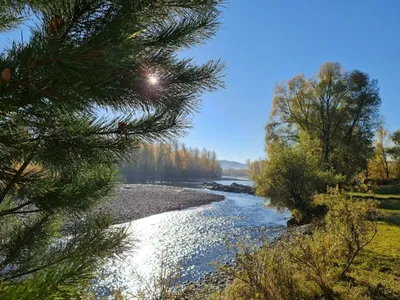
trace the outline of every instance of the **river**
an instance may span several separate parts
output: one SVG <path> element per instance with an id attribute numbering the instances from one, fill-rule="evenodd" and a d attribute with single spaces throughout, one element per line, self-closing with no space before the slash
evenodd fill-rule
<path id="1" fill-rule="evenodd" d="M 128 226 L 131 239 L 136 241 L 136 246 L 120 260 L 114 260 L 105 266 L 102 272 L 103 278 L 96 285 L 97 292 L 101 295 L 109 295 L 111 290 L 119 288 L 124 291 L 133 292 L 140 286 L 151 284 L 151 278 L 158 274 L 161 267 L 169 269 L 180 266 L 181 281 L 191 281 L 200 279 L 207 272 L 215 270 L 210 264 L 216 260 L 225 261 L 232 259 L 232 254 L 227 249 L 227 244 L 232 244 L 239 241 L 248 240 L 263 236 L 274 238 L 286 228 L 286 223 L 290 216 L 289 212 L 281 212 L 265 206 L 265 199 L 255 196 L 204 190 L 200 191 L 219 194 L 227 197 L 224 201 L 180 211 L 173 211 L 152 216 L 117 226 Z M 217 182 L 228 185 L 235 181 L 221 180 Z M 236 183 L 251 185 L 253 182 L 240 180 Z"/>

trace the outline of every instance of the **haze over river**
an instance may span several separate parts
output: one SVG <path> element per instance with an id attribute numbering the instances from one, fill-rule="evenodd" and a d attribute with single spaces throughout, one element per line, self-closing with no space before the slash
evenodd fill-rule
<path id="1" fill-rule="evenodd" d="M 173 211 L 155 215 L 117 226 L 129 226 L 129 231 L 132 239 L 137 240 L 135 249 L 125 255 L 124 260 L 113 260 L 103 270 L 104 279 L 98 282 L 98 293 L 107 296 L 111 290 L 118 288 L 127 291 L 135 291 L 139 285 L 143 285 L 156 275 L 162 265 L 171 268 L 180 264 L 182 281 L 199 279 L 207 272 L 215 270 L 210 264 L 218 259 L 226 261 L 232 259 L 232 255 L 225 245 L 248 239 L 263 236 L 274 238 L 286 228 L 286 223 L 290 216 L 289 212 L 279 212 L 275 209 L 265 207 L 265 199 L 256 196 L 212 191 L 200 190 L 206 192 L 223 195 L 227 198 L 221 202 L 215 202 L 211 204 L 179 211 Z M 236 183 L 250 185 L 253 182 L 240 180 Z M 233 181 L 222 181 L 217 182 L 230 185 Z"/>

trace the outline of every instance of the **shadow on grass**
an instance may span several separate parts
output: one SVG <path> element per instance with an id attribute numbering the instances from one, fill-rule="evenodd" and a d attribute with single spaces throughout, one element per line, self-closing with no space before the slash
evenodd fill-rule
<path id="1" fill-rule="evenodd" d="M 380 254 L 375 251 L 365 250 L 360 254 L 360 256 L 356 263 L 357 267 L 368 271 L 379 270 L 380 273 L 390 274 L 397 277 L 400 277 L 400 261 L 397 256 L 393 256 L 382 254 Z"/>
<path id="2" fill-rule="evenodd" d="M 368 294 L 370 297 L 370 299 L 389 300 L 396 300 L 400 299 L 400 293 L 395 292 L 380 284 L 376 285 L 378 286 L 367 285 L 368 287 Z"/>
<path id="3" fill-rule="evenodd" d="M 378 187 L 375 191 L 376 194 L 381 195 L 400 195 L 400 185 L 390 185 L 386 186 L 382 186 Z"/>
<path id="4" fill-rule="evenodd" d="M 380 202 L 379 207 L 382 215 L 380 218 L 381 221 L 384 221 L 392 225 L 395 225 L 400 226 L 400 199 L 381 199 Z"/>
<path id="5" fill-rule="evenodd" d="M 400 226 L 400 213 L 391 211 L 389 210 L 383 210 L 381 211 L 382 215 L 378 220 L 380 221 L 384 221 L 386 223 L 390 225 L 393 225 Z"/>
<path id="6" fill-rule="evenodd" d="M 400 260 L 396 257 L 378 253 L 374 251 L 364 250 L 357 259 L 354 266 L 353 276 L 350 276 L 352 281 L 358 285 L 364 286 L 368 289 L 368 293 L 371 299 L 400 299 L 400 289 L 398 289 L 398 278 L 400 278 Z"/>
<path id="7" fill-rule="evenodd" d="M 380 201 L 379 208 L 383 209 L 394 210 L 398 210 L 399 215 L 400 213 L 400 199 L 380 199 Z"/>

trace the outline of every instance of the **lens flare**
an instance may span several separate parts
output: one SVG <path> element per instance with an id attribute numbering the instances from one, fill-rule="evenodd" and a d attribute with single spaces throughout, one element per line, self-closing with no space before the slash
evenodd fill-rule
<path id="1" fill-rule="evenodd" d="M 148 80 L 149 84 L 153 85 L 157 85 L 159 81 L 159 78 L 158 77 L 154 75 L 150 75 L 148 78 Z"/>

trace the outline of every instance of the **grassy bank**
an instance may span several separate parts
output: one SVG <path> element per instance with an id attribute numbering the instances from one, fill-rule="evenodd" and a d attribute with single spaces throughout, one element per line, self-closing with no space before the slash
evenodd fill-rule
<path id="1" fill-rule="evenodd" d="M 342 263 L 340 256 L 336 257 L 334 253 L 344 251 L 336 247 L 342 238 L 349 240 L 352 235 L 362 231 L 368 220 L 363 224 L 358 224 L 358 229 L 354 231 L 341 230 L 355 223 L 350 222 L 342 228 L 340 224 L 357 215 L 363 215 L 357 210 L 362 208 L 364 201 L 355 201 L 353 205 L 346 208 L 346 201 L 334 206 L 333 216 L 335 216 L 326 232 L 316 229 L 312 237 L 287 242 L 280 245 L 265 246 L 259 251 L 242 256 L 244 262 L 240 264 L 242 271 L 234 271 L 235 278 L 241 278 L 235 281 L 219 294 L 214 294 L 211 299 L 270 299 L 272 294 L 277 299 L 291 299 L 295 296 L 300 299 L 354 299 L 400 299 L 400 199 L 399 186 L 388 186 L 376 189 L 373 194 L 353 194 L 354 198 L 374 198 L 379 201 L 378 212 L 377 232 L 372 242 L 360 250 L 347 275 L 341 278 L 335 277 L 336 265 Z M 343 252 L 353 249 L 355 244 Z M 339 227 L 339 235 L 334 234 Z M 343 201 L 340 197 L 335 200 Z M 325 290 L 322 283 L 326 283 Z"/>
<path id="2" fill-rule="evenodd" d="M 380 201 L 379 210 L 381 215 L 378 227 L 378 231 L 376 236 L 372 243 L 365 248 L 357 259 L 351 275 L 357 282 L 367 284 L 370 286 L 382 288 L 400 294 L 400 185 L 396 186 L 390 186 L 378 187 L 373 194 L 353 193 L 353 196 L 365 198 L 373 197 Z"/>

